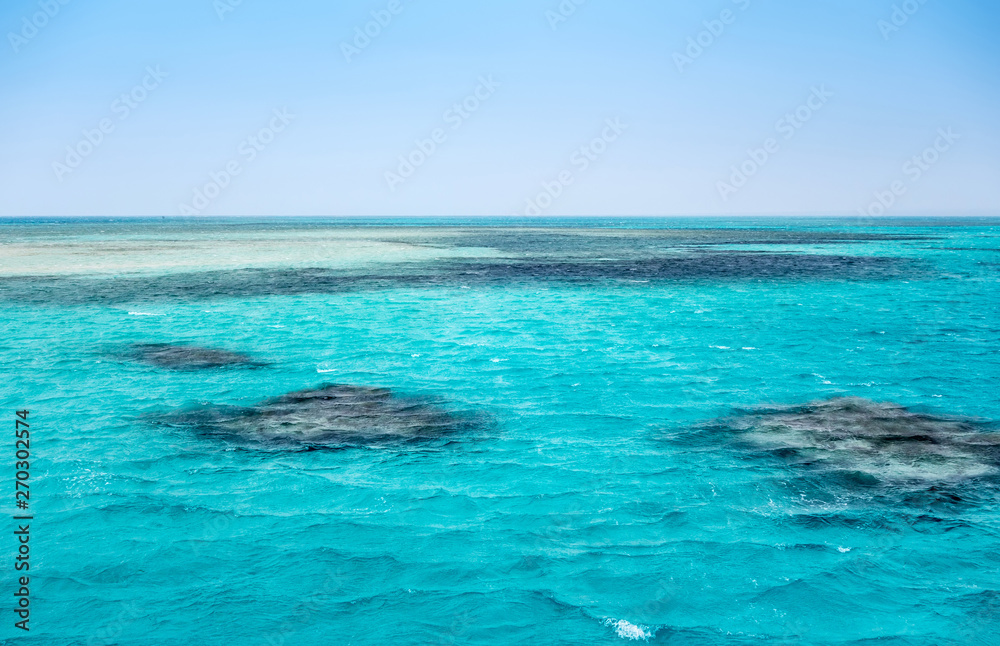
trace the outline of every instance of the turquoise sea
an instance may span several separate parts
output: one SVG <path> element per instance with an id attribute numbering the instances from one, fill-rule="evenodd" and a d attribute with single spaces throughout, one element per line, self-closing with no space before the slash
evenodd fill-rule
<path id="1" fill-rule="evenodd" d="M 175 645 L 676 644 L 941 645 L 996 644 L 1000 630 L 1000 289 L 1000 220 L 636 219 L 494 220 L 89 220 L 0 221 L 0 415 L 31 410 L 31 631 L 14 629 L 14 520 L 4 524 L 1 643 L 32 645 Z M 6 448 L 4 511 L 15 515 L 13 431 Z"/>

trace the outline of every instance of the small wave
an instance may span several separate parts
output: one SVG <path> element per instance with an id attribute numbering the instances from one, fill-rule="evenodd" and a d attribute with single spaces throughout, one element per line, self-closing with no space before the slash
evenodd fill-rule
<path id="1" fill-rule="evenodd" d="M 150 313 L 134 311 L 130 311 L 129 310 L 128 315 L 135 316 L 164 316 L 161 314 Z"/>
<path id="2" fill-rule="evenodd" d="M 654 635 L 655 631 L 646 626 L 635 625 L 623 619 L 606 618 L 603 624 L 614 629 L 618 637 L 625 639 L 636 641 L 640 640 L 647 641 Z"/>

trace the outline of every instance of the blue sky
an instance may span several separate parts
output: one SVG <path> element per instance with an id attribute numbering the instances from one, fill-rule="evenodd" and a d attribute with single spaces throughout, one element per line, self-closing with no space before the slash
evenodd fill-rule
<path id="1" fill-rule="evenodd" d="M 183 0 L 7 0 L 0 9 L 0 129 L 0 215 L 511 215 L 1000 215 L 1000 4 L 967 0 L 564 0 L 451 1 Z"/>

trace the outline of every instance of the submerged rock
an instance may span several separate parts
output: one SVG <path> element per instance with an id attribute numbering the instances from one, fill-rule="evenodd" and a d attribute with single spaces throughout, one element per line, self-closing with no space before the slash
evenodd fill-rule
<path id="1" fill-rule="evenodd" d="M 181 300 L 353 293 L 390 289 L 433 289 L 464 286 L 477 287 L 509 286 L 513 282 L 536 284 L 647 280 L 654 282 L 796 280 L 910 280 L 928 274 L 928 268 L 916 260 L 901 257 L 816 254 L 804 250 L 800 253 L 773 253 L 685 248 L 641 251 L 641 243 L 626 240 L 602 254 L 566 252 L 560 242 L 565 236 L 554 235 L 536 241 L 538 253 L 523 252 L 516 257 L 451 259 L 422 263 L 397 263 L 374 270 L 321 267 L 289 268 L 250 268 L 172 273 L 160 276 L 125 275 L 106 278 L 71 276 L 24 276 L 0 277 L 0 301 L 71 305 L 162 302 Z"/>
<path id="2" fill-rule="evenodd" d="M 762 450 L 796 465 L 836 473 L 841 477 L 849 475 L 858 485 L 895 484 L 929 484 L 960 481 L 995 474 L 1000 457 L 1000 434 L 980 422 L 913 412 L 897 404 L 876 402 L 860 398 L 834 398 L 797 407 L 750 413 L 726 421 L 724 425 L 740 433 L 741 440 L 758 450 Z"/>
<path id="3" fill-rule="evenodd" d="M 308 446 L 325 445 L 366 444 L 438 438 L 470 426 L 470 418 L 446 410 L 433 402 L 420 398 L 401 396 L 388 389 L 380 388 L 331 384 L 312 389 L 294 392 L 262 402 L 254 407 L 211 407 L 177 413 L 168 417 L 168 423 L 194 427 L 206 434 L 259 443 Z"/>
<path id="4" fill-rule="evenodd" d="M 234 366 L 260 367 L 265 364 L 255 361 L 247 355 L 225 350 L 184 345 L 158 344 L 133 344 L 127 353 L 130 358 L 158 367 L 173 370 L 200 370 Z"/>

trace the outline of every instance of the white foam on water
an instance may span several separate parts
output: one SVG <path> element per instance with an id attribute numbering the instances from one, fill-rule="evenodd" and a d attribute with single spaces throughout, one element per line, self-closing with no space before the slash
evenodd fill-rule
<path id="1" fill-rule="evenodd" d="M 129 311 L 128 314 L 132 316 L 164 316 L 161 314 L 150 313 L 142 312 L 137 312 Z"/>
<path id="2" fill-rule="evenodd" d="M 640 640 L 647 641 L 653 636 L 654 631 L 645 626 L 641 626 L 633 624 L 623 619 L 606 618 L 603 625 L 614 628 L 619 638 L 636 641 Z"/>

